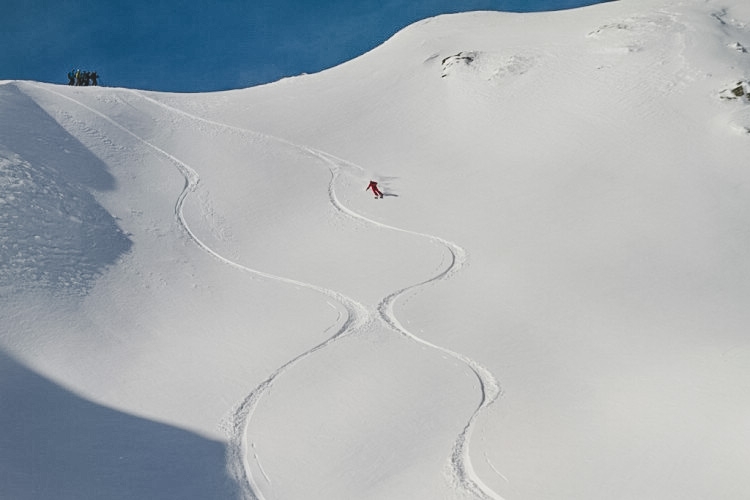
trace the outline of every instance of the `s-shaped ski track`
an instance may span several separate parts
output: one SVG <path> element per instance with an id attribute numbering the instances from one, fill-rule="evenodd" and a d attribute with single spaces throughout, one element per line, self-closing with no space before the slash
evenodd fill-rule
<path id="1" fill-rule="evenodd" d="M 377 305 L 378 318 L 391 329 L 413 341 L 445 353 L 467 365 L 480 381 L 481 401 L 455 441 L 450 459 L 452 478 L 456 487 L 482 500 L 503 500 L 500 496 L 480 480 L 472 466 L 469 451 L 470 438 L 475 423 L 481 412 L 498 399 L 502 392 L 496 379 L 491 372 L 469 357 L 424 340 L 410 332 L 399 322 L 393 311 L 394 304 L 403 295 L 428 284 L 447 279 L 460 270 L 467 260 L 466 252 L 457 244 L 435 236 L 392 226 L 370 219 L 347 208 L 338 199 L 335 192 L 336 181 L 342 169 L 353 169 L 364 171 L 362 167 L 327 153 L 280 138 L 196 116 L 168 105 L 134 90 L 127 90 L 143 99 L 184 116 L 220 127 L 277 141 L 305 152 L 326 162 L 330 168 L 329 198 L 334 207 L 344 215 L 381 228 L 418 236 L 442 245 L 451 253 L 450 264 L 437 275 L 418 283 L 398 290 L 383 298 Z M 337 292 L 314 285 L 248 268 L 219 254 L 197 237 L 190 228 L 183 214 L 183 205 L 188 195 L 196 189 L 200 178 L 194 169 L 174 156 L 131 131 L 110 117 L 73 98 L 37 85 L 33 85 L 73 102 L 102 118 L 170 160 L 185 178 L 185 185 L 175 204 L 175 215 L 181 227 L 199 247 L 222 262 L 245 272 L 316 291 L 334 299 L 346 309 L 347 319 L 333 336 L 287 362 L 270 375 L 234 408 L 228 427 L 229 434 L 228 460 L 230 469 L 241 486 L 246 498 L 260 500 L 265 499 L 253 476 L 248 462 L 247 429 L 251 417 L 263 395 L 280 375 L 297 363 L 339 339 L 356 331 L 373 319 L 365 306 Z"/>
<path id="2" fill-rule="evenodd" d="M 481 401 L 455 441 L 450 459 L 452 479 L 461 489 L 483 500 L 504 500 L 483 482 L 473 468 L 471 461 L 469 448 L 471 434 L 475 423 L 481 412 L 497 400 L 503 392 L 497 380 L 489 370 L 472 359 L 466 356 L 418 337 L 406 329 L 397 318 L 393 310 L 395 302 L 407 293 L 429 284 L 448 279 L 459 271 L 467 261 L 467 253 L 463 248 L 452 242 L 436 236 L 396 227 L 370 219 L 343 206 L 332 192 L 332 201 L 339 210 L 349 216 L 379 227 L 424 238 L 443 246 L 450 252 L 451 258 L 449 265 L 437 275 L 418 283 L 400 289 L 383 298 L 376 307 L 381 320 L 393 330 L 413 341 L 439 351 L 462 362 L 472 370 L 479 381 L 481 390 Z M 338 172 L 341 166 L 353 167 L 363 171 L 363 168 L 330 154 L 309 148 L 305 149 L 329 163 L 333 171 Z"/>
<path id="3" fill-rule="evenodd" d="M 346 318 L 341 326 L 331 337 L 288 361 L 271 374 L 232 410 L 229 422 L 225 422 L 229 435 L 227 456 L 228 466 L 245 498 L 260 500 L 264 499 L 251 473 L 250 465 L 247 460 L 248 450 L 246 436 L 246 430 L 251 416 L 262 396 L 279 376 L 294 365 L 337 340 L 358 330 L 370 320 L 370 314 L 363 305 L 340 293 L 312 284 L 276 275 L 250 268 L 225 257 L 211 248 L 193 232 L 184 216 L 183 209 L 185 201 L 189 194 L 195 191 L 200 180 L 197 171 L 181 160 L 138 135 L 109 116 L 74 98 L 36 84 L 31 84 L 36 88 L 52 93 L 73 103 L 100 117 L 118 129 L 170 160 L 185 179 L 185 184 L 175 204 L 174 210 L 177 221 L 182 229 L 197 246 L 221 262 L 237 269 L 257 276 L 322 293 L 342 305 L 346 312 Z M 128 90 L 140 97 L 144 97 L 139 92 Z M 161 105 L 162 104 L 149 98 L 145 99 Z M 335 176 L 331 176 L 331 183 L 335 181 Z"/>
<path id="4" fill-rule="evenodd" d="M 452 242 L 436 236 L 404 229 L 382 223 L 366 217 L 348 208 L 339 201 L 335 191 L 336 181 L 342 170 L 351 169 L 364 172 L 364 168 L 334 155 L 306 146 L 294 143 L 285 139 L 200 117 L 160 102 L 147 96 L 142 96 L 164 107 L 186 116 L 209 124 L 274 140 L 306 152 L 326 162 L 333 176 L 329 185 L 329 198 L 333 206 L 344 215 L 381 228 L 404 233 L 424 238 L 444 246 L 451 253 L 451 262 L 443 271 L 429 279 L 396 291 L 382 299 L 376 308 L 382 321 L 392 329 L 411 340 L 442 352 L 466 364 L 474 373 L 479 380 L 482 400 L 455 441 L 450 459 L 452 479 L 459 488 L 482 500 L 504 500 L 482 481 L 472 467 L 469 447 L 471 434 L 476 421 L 481 413 L 501 396 L 502 390 L 497 380 L 489 370 L 467 356 L 429 342 L 411 333 L 398 321 L 393 310 L 394 303 L 406 293 L 431 283 L 448 279 L 460 270 L 467 260 L 467 255 L 464 249 Z"/>

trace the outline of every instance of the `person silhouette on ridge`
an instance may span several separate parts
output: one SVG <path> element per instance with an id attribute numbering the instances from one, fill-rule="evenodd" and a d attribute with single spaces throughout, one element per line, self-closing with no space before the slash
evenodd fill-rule
<path id="1" fill-rule="evenodd" d="M 379 198 L 383 198 L 383 193 L 378 189 L 377 182 L 371 180 L 369 184 L 365 190 L 372 189 L 373 193 L 374 194 L 376 199 Z"/>

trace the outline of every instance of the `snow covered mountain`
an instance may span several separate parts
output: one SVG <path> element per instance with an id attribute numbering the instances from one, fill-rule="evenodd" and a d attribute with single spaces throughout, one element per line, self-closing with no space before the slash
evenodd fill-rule
<path id="1" fill-rule="evenodd" d="M 249 89 L 207 94 L 169 94 L 118 88 L 71 87 L 22 81 L 0 83 L 0 499 L 421 499 L 592 500 L 744 498 L 750 490 L 750 307 L 750 5 L 740 0 L 622 0 L 569 11 L 526 14 L 479 12 L 430 18 L 409 27 L 375 50 L 336 68 Z M 386 196 L 377 200 L 364 188 L 374 179 Z"/>

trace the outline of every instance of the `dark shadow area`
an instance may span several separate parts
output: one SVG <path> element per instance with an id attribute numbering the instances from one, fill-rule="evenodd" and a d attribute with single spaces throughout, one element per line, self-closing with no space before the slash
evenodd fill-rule
<path id="1" fill-rule="evenodd" d="M 97 202 L 91 191 L 114 190 L 115 182 L 105 164 L 65 130 L 37 104 L 12 84 L 0 85 L 0 296 L 15 290 L 37 287 L 84 294 L 103 270 L 131 248 L 132 243 L 118 226 L 113 216 Z"/>
<path id="2" fill-rule="evenodd" d="M 84 500 L 90 499 L 125 500 L 168 499 L 225 500 L 238 498 L 237 488 L 226 472 L 225 445 L 174 427 L 130 415 L 89 402 L 30 370 L 0 351 L 0 498 L 19 500 L 57 499 Z"/>

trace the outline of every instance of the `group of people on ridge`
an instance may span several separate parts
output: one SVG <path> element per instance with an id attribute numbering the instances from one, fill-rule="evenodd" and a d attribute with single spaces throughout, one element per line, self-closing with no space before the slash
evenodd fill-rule
<path id="1" fill-rule="evenodd" d="M 98 81 L 99 75 L 95 71 L 91 72 L 87 71 L 83 71 L 79 69 L 74 69 L 76 70 L 71 70 L 68 74 L 69 81 L 68 85 L 73 86 L 87 86 L 91 85 L 95 86 L 98 85 Z"/>

